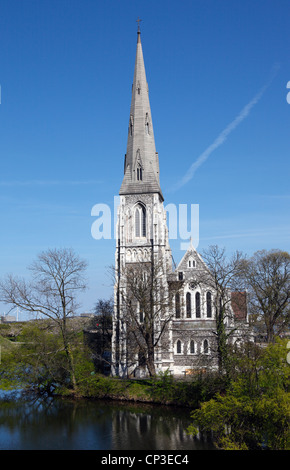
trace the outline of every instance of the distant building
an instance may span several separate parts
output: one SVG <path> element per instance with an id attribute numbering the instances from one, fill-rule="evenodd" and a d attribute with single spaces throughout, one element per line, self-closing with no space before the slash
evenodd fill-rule
<path id="1" fill-rule="evenodd" d="M 5 315 L 0 317 L 0 323 L 3 323 L 16 322 L 16 317 L 14 316 L 9 315 Z"/>

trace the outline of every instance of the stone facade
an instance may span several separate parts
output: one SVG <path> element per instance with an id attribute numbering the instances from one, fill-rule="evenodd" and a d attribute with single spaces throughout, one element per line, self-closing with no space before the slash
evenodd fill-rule
<path id="1" fill-rule="evenodd" d="M 174 271 L 172 265 L 172 257 L 169 243 L 165 209 L 163 205 L 163 197 L 159 181 L 159 163 L 155 145 L 151 112 L 140 35 L 138 30 L 137 48 L 128 131 L 127 152 L 125 156 L 123 180 L 120 191 L 120 205 L 118 209 L 115 263 L 116 279 L 114 292 L 115 302 L 113 321 L 112 350 L 112 374 L 117 375 L 144 375 L 146 371 L 137 353 L 130 356 L 134 345 L 128 341 L 128 330 L 125 319 L 126 311 L 125 299 L 128 292 L 128 280 L 125 274 L 130 267 L 143 267 L 160 265 L 161 275 L 158 281 L 160 286 L 160 297 L 172 299 L 162 307 L 162 315 L 156 317 L 154 328 L 154 339 L 159 338 L 158 334 L 162 331 L 154 351 L 154 361 L 157 372 L 168 370 L 177 375 L 217 367 L 217 355 L 215 309 L 216 294 L 213 288 L 199 282 L 200 278 L 209 270 L 193 246 L 191 245 Z M 235 329 L 234 341 L 239 338 L 241 331 L 248 326 L 246 303 L 236 303 L 236 309 L 229 301 L 225 324 L 227 331 Z M 136 304 L 136 316 L 141 316 L 140 305 Z M 169 297 L 173 285 L 177 291 Z"/>

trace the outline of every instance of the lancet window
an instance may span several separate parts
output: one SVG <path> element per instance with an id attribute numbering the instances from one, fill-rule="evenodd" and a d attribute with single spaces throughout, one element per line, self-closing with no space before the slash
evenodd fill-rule
<path id="1" fill-rule="evenodd" d="M 187 318 L 191 318 L 191 294 L 188 292 L 186 295 L 186 314 Z"/>
<path id="2" fill-rule="evenodd" d="M 212 317 L 212 297 L 211 292 L 207 292 L 206 297 L 206 303 L 207 313 L 207 317 L 210 318 Z"/>
<path id="3" fill-rule="evenodd" d="M 175 316 L 176 318 L 180 318 L 180 294 L 178 293 L 176 293 L 175 300 Z"/>
<path id="4" fill-rule="evenodd" d="M 196 314 L 196 318 L 200 318 L 201 316 L 200 299 L 200 294 L 198 291 L 195 296 L 196 312 L 195 312 Z"/>
<path id="5" fill-rule="evenodd" d="M 142 181 L 143 178 L 142 169 L 141 165 L 138 165 L 137 170 L 137 179 L 138 181 Z"/>
<path id="6" fill-rule="evenodd" d="M 194 340 L 191 340 L 190 343 L 190 354 L 194 354 L 195 352 L 195 344 Z"/>
<path id="7" fill-rule="evenodd" d="M 140 204 L 138 204 L 135 209 L 135 236 L 138 237 L 146 237 L 146 210 L 144 206 Z"/>

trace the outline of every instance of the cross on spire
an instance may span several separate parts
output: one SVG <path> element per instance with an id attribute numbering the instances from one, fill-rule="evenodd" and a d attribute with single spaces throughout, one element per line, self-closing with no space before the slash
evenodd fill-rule
<path id="1" fill-rule="evenodd" d="M 142 21 L 139 17 L 138 15 L 138 19 L 136 21 L 138 24 L 138 32 L 140 32 L 140 22 Z"/>

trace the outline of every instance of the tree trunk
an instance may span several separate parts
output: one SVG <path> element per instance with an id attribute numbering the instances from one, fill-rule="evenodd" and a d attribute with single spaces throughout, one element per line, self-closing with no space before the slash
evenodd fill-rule
<path id="1" fill-rule="evenodd" d="M 64 347 L 68 362 L 70 376 L 73 390 L 75 391 L 76 389 L 76 380 L 74 366 L 73 356 L 67 338 L 66 329 L 65 325 L 62 325 L 61 329 L 63 338 Z"/>
<path id="2" fill-rule="evenodd" d="M 222 374 L 226 371 L 227 367 L 227 345 L 225 329 L 224 320 L 224 308 L 221 304 L 217 309 L 216 323 L 217 325 L 217 339 L 218 361 L 218 369 L 220 374 Z"/>
<path id="3" fill-rule="evenodd" d="M 151 377 L 156 375 L 156 371 L 154 361 L 154 354 L 152 350 L 150 353 L 149 351 L 147 362 L 147 366 L 149 374 Z"/>

